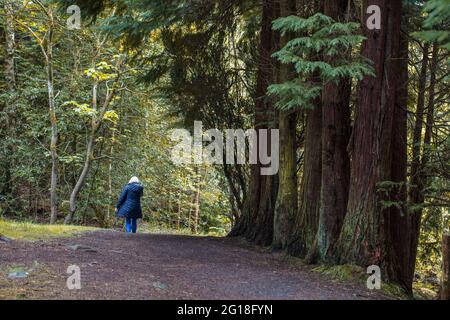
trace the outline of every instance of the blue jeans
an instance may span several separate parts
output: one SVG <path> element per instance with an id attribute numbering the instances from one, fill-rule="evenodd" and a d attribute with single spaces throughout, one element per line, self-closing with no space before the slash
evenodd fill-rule
<path id="1" fill-rule="evenodd" d="M 135 218 L 126 218 L 126 232 L 129 233 L 136 233 L 137 231 L 137 219 Z"/>

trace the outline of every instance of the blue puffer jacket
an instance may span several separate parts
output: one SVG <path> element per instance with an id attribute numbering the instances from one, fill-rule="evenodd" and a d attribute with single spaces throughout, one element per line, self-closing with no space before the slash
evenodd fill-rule
<path id="1" fill-rule="evenodd" d="M 116 206 L 117 210 L 116 217 L 132 218 L 142 218 L 142 212 L 140 200 L 143 194 L 143 186 L 139 183 L 132 183 L 125 186 L 119 199 Z"/>

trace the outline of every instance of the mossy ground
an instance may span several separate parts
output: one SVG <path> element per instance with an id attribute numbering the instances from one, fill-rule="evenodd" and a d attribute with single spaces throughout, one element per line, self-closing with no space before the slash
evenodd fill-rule
<path id="1" fill-rule="evenodd" d="M 321 273 L 329 277 L 334 280 L 341 281 L 363 281 L 365 276 L 363 268 L 358 266 L 350 265 L 341 265 L 333 266 L 321 265 L 314 268 L 313 271 Z"/>
<path id="2" fill-rule="evenodd" d="M 96 228 L 90 227 L 59 225 L 50 225 L 36 224 L 29 222 L 18 222 L 0 219 L 0 235 L 1 235 L 14 240 L 25 240 L 29 241 L 42 240 L 61 237 L 69 237 L 79 233 L 96 230 Z"/>
<path id="3" fill-rule="evenodd" d="M 313 271 L 321 273 L 336 281 L 352 281 L 362 283 L 366 283 L 368 276 L 363 268 L 359 266 L 351 265 L 347 264 L 345 265 L 339 265 L 333 266 L 321 265 L 314 268 Z M 382 282 L 381 287 L 382 292 L 388 295 L 398 299 L 407 299 L 408 297 L 404 292 L 402 288 L 397 285 L 389 283 Z"/>

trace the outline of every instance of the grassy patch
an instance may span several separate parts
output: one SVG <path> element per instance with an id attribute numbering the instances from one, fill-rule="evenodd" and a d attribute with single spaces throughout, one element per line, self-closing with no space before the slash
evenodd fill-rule
<path id="1" fill-rule="evenodd" d="M 178 229 L 168 227 L 161 225 L 145 222 L 138 222 L 138 233 L 162 234 L 173 235 L 199 236 L 200 237 L 204 236 L 219 237 L 224 237 L 227 233 L 225 229 L 219 228 L 210 228 L 210 232 L 193 233 L 190 229 L 185 227 Z M 120 224 L 119 227 L 120 230 Z"/>
<path id="2" fill-rule="evenodd" d="M 174 229 L 168 228 L 164 226 L 149 223 L 145 222 L 140 222 L 142 223 L 138 223 L 138 233 L 160 234 L 182 235 L 187 235 L 191 236 L 195 235 L 191 232 L 191 230 L 187 228 L 178 229 Z"/>
<path id="3" fill-rule="evenodd" d="M 26 240 L 30 241 L 51 239 L 57 237 L 69 237 L 81 232 L 92 231 L 96 229 L 91 227 L 70 226 L 62 225 L 47 225 L 35 224 L 28 222 L 19 222 L 3 220 L 0 219 L 0 234 L 8 238 L 15 240 Z"/>
<path id="4" fill-rule="evenodd" d="M 172 235 L 195 236 L 202 237 L 206 236 L 213 237 L 225 237 L 229 231 L 223 228 L 219 228 L 211 227 L 208 232 L 203 232 L 195 233 L 189 228 L 183 226 L 179 229 L 166 226 L 164 224 L 160 224 L 139 220 L 137 228 L 139 233 L 154 234 Z M 125 232 L 125 223 L 123 219 L 121 219 L 115 224 L 114 228 L 116 231 L 120 231 Z"/>

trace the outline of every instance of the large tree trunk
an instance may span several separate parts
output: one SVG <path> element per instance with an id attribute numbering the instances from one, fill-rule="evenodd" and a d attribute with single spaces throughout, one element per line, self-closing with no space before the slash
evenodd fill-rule
<path id="1" fill-rule="evenodd" d="M 297 213 L 298 203 L 297 178 L 297 157 L 296 152 L 297 146 L 296 139 L 297 117 L 297 112 L 293 110 L 289 111 L 280 111 L 279 118 L 279 129 L 280 137 L 279 144 L 280 156 L 279 179 L 279 187 L 274 216 L 274 232 L 272 245 L 274 249 L 285 249 L 288 245 L 292 226 Z M 280 0 L 280 16 L 285 17 L 295 13 L 296 1 L 288 0 Z M 279 74 L 279 82 L 282 83 L 291 79 L 294 75 L 291 65 L 281 64 Z M 281 37 L 280 44 L 281 49 L 292 38 L 292 34 L 287 33 Z"/>
<path id="2" fill-rule="evenodd" d="M 314 104 L 315 108 L 311 110 L 306 110 L 306 123 L 304 147 L 304 157 L 302 174 L 301 179 L 298 210 L 294 220 L 287 249 L 288 253 L 294 256 L 304 258 L 312 247 L 316 236 L 318 225 L 320 204 L 322 160 L 322 103 L 321 98 L 317 98 Z M 303 17 L 307 17 L 318 12 L 323 12 L 323 3 L 318 1 L 306 4 L 304 0 L 297 2 L 298 14 Z"/>
<path id="3" fill-rule="evenodd" d="M 321 159 L 322 113 L 322 108 L 319 98 L 314 109 L 307 111 L 303 172 L 301 184 L 299 204 L 298 212 L 295 218 L 290 239 L 287 250 L 289 254 L 304 258 L 312 246 L 317 232 L 319 216 L 320 200 L 322 163 Z"/>
<path id="4" fill-rule="evenodd" d="M 350 101 L 351 87 L 349 79 L 342 79 L 340 83 L 330 82 L 324 84 L 322 96 L 322 174 L 319 224 L 314 246 L 308 256 L 308 261 L 312 263 L 317 261 L 328 262 L 333 256 L 333 247 L 339 235 L 346 212 L 348 196 L 350 168 L 350 160 L 347 151 L 350 134 Z M 324 7 L 324 13 L 337 21 L 343 21 L 347 10 L 347 0 L 326 0 Z M 336 57 L 325 57 L 328 63 L 332 64 Z"/>
<path id="5" fill-rule="evenodd" d="M 394 263 L 396 269 L 391 276 L 394 281 L 402 285 L 408 293 L 412 293 L 413 272 L 412 272 L 409 264 L 411 253 L 409 249 L 411 235 L 409 231 L 411 228 L 411 221 L 410 217 L 407 213 L 407 189 L 406 185 L 407 177 L 407 112 L 408 90 L 408 41 L 407 36 L 402 35 L 400 45 L 400 63 L 398 75 L 398 83 L 395 107 L 392 140 L 392 176 L 391 180 L 396 184 L 393 189 L 391 195 L 392 200 L 398 203 L 399 207 L 395 206 L 390 208 L 387 212 L 386 221 L 386 234 L 389 235 L 389 240 L 392 244 L 392 249 L 391 256 L 396 258 L 398 262 Z"/>
<path id="6" fill-rule="evenodd" d="M 277 192 L 277 176 L 261 176 L 261 164 L 259 163 L 251 166 L 251 174 L 249 184 L 249 191 L 243 205 L 242 215 L 230 233 L 230 236 L 244 236 L 250 241 L 260 245 L 271 245 L 273 234 L 273 222 L 274 210 Z M 270 57 L 274 51 L 274 42 L 275 35 L 271 28 L 271 25 L 276 16 L 275 0 L 265 0 L 263 3 L 263 12 L 262 16 L 259 52 L 259 64 L 257 76 L 257 82 L 255 106 L 255 129 L 257 130 L 274 128 L 274 110 L 270 99 L 266 96 L 267 88 L 273 81 L 274 65 L 274 60 Z M 269 131 L 267 150 L 271 150 L 270 132 Z"/>
<path id="7" fill-rule="evenodd" d="M 370 265 L 379 265 L 384 271 L 389 279 L 392 275 L 395 262 L 392 256 L 392 244 L 386 234 L 386 226 L 385 215 L 388 210 L 382 202 L 390 199 L 385 192 L 380 192 L 381 182 L 392 181 L 392 139 L 399 60 L 399 48 L 402 5 L 401 0 L 366 0 L 363 5 L 364 9 L 369 5 L 378 5 L 381 9 L 382 24 L 380 30 L 365 30 L 366 40 L 363 45 L 363 55 L 373 61 L 376 77 L 365 77 L 360 84 L 358 107 L 357 105 L 352 145 L 352 157 L 350 185 L 348 207 L 341 234 L 338 241 L 336 254 L 340 263 L 347 263 L 360 265 L 366 267 Z"/>

